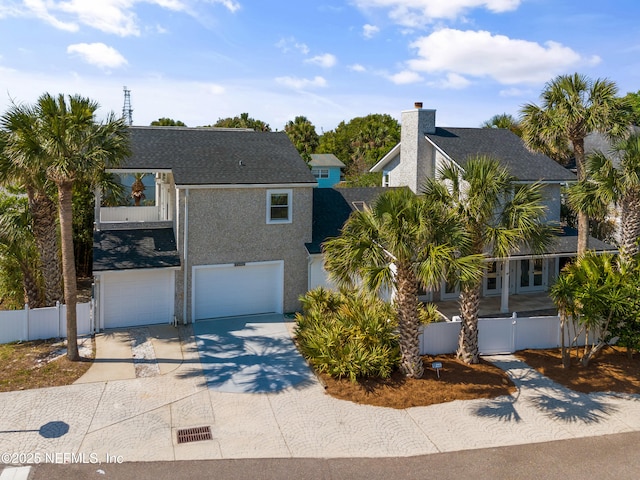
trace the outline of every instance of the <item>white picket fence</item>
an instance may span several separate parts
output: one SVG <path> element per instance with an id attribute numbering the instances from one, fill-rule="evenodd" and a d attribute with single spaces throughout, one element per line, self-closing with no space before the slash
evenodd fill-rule
<path id="1" fill-rule="evenodd" d="M 532 349 L 555 348 L 560 346 L 560 321 L 558 316 L 519 317 L 515 316 L 504 318 L 480 318 L 478 326 L 478 344 L 480 353 L 485 355 L 509 353 L 524 349 Z M 420 343 L 421 354 L 433 355 L 454 353 L 457 348 L 458 337 L 461 327 L 461 321 L 432 323 L 422 328 Z M 570 324 L 565 335 L 567 346 L 576 334 Z M 586 335 L 582 334 L 578 340 L 578 344 L 584 345 Z"/>
<path id="2" fill-rule="evenodd" d="M 57 306 L 31 309 L 26 304 L 23 310 L 0 310 L 0 344 L 18 341 L 26 341 L 53 338 L 66 338 L 66 305 L 56 304 Z M 86 303 L 78 303 L 76 307 L 78 335 L 84 335 L 94 333 L 93 316 L 93 300 Z"/>

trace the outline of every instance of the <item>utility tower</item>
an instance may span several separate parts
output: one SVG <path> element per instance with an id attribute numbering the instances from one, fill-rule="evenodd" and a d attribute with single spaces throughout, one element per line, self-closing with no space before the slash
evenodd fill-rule
<path id="1" fill-rule="evenodd" d="M 122 116 L 125 121 L 127 125 L 131 126 L 133 122 L 132 119 L 132 113 L 133 111 L 131 106 L 130 95 L 130 90 L 125 86 L 123 87 L 124 95 L 124 103 L 123 107 Z"/>

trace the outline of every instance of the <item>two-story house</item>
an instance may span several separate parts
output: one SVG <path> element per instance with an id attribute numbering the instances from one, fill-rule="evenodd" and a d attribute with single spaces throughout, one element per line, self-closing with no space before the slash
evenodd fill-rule
<path id="1" fill-rule="evenodd" d="M 298 310 L 298 297 L 306 292 L 308 284 L 308 260 L 305 244 L 312 241 L 312 207 L 315 178 L 284 132 L 260 132 L 236 129 L 158 127 L 131 127 L 132 154 L 113 173 L 146 173 L 155 176 L 155 200 L 152 206 L 100 207 L 100 194 L 96 195 L 96 226 L 94 236 L 94 270 L 100 329 L 157 323 L 193 322 L 203 319 L 239 315 Z"/>
<path id="2" fill-rule="evenodd" d="M 467 160 L 480 154 L 497 159 L 522 184 L 538 182 L 543 184 L 544 203 L 546 207 L 546 221 L 560 225 L 561 190 L 564 185 L 577 179 L 575 175 L 545 155 L 528 150 L 518 136 L 506 129 L 484 128 L 444 128 L 436 126 L 436 110 L 422 108 L 422 103 L 416 103 L 414 109 L 402 112 L 401 121 L 401 142 L 397 145 L 370 170 L 383 173 L 382 185 L 386 187 L 406 186 L 418 194 L 425 178 L 435 176 L 443 163 L 452 162 L 464 170 Z M 546 291 L 568 258 L 575 256 L 577 249 L 577 231 L 565 228 L 543 255 L 536 255 L 525 249 L 514 253 L 510 258 L 488 259 L 487 272 L 483 280 L 483 295 L 488 296 L 501 296 L 501 311 L 508 312 L 509 294 Z M 460 295 L 458 286 L 444 283 L 434 295 L 434 300 L 454 299 Z M 613 247 L 591 237 L 589 243 L 590 248 L 599 251 L 610 251 Z"/>

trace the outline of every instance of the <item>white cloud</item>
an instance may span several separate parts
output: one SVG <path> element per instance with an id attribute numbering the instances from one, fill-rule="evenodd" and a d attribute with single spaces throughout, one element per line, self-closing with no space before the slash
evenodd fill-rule
<path id="1" fill-rule="evenodd" d="M 348 68 L 353 71 L 358 72 L 365 72 L 366 70 L 366 69 L 363 65 L 359 64 L 353 64 L 348 67 Z"/>
<path id="2" fill-rule="evenodd" d="M 418 74 L 417 72 L 409 70 L 404 70 L 388 77 L 394 84 L 403 85 L 407 84 L 416 83 L 422 81 L 423 77 Z"/>
<path id="3" fill-rule="evenodd" d="M 415 28 L 420 27 L 439 19 L 456 19 L 465 14 L 468 10 L 476 8 L 483 8 L 491 12 L 498 13 L 516 10 L 519 6 L 522 0 L 356 0 L 355 5 L 364 10 L 375 8 L 389 9 L 389 18 L 399 25 Z"/>
<path id="4" fill-rule="evenodd" d="M 556 42 L 547 42 L 543 45 L 529 41 L 511 38 L 501 35 L 494 35 L 486 31 L 463 31 L 451 29 L 442 29 L 419 39 L 410 45 L 417 50 L 418 58 L 406 62 L 411 69 L 419 72 L 440 73 L 451 73 L 475 77 L 489 77 L 504 85 L 523 83 L 535 84 L 543 82 L 560 73 L 592 61 L 583 57 L 575 51 Z"/>
<path id="5" fill-rule="evenodd" d="M 373 25 L 367 24 L 366 23 L 363 27 L 363 36 L 368 39 L 372 38 L 374 36 L 380 31 L 379 27 Z"/>
<path id="6" fill-rule="evenodd" d="M 282 77 L 276 77 L 276 82 L 284 86 L 289 87 L 296 90 L 302 90 L 306 88 L 319 88 L 326 87 L 327 83 L 325 79 L 321 76 L 317 76 L 312 79 L 301 78 L 288 76 L 284 76 Z"/>
<path id="7" fill-rule="evenodd" d="M 437 82 L 432 82 L 431 85 L 446 89 L 461 89 L 465 88 L 471 84 L 469 80 L 462 76 L 456 73 L 448 73 L 445 78 Z"/>
<path id="8" fill-rule="evenodd" d="M 117 50 L 102 43 L 94 43 L 90 44 L 85 43 L 81 43 L 67 46 L 67 53 L 71 54 L 75 54 L 81 57 L 85 62 L 96 66 L 100 68 L 117 68 L 126 65 L 127 61 Z"/>
<path id="9" fill-rule="evenodd" d="M 502 97 L 521 97 L 534 95 L 532 91 L 528 89 L 522 89 L 514 87 L 512 88 L 504 89 L 499 91 L 499 95 Z"/>
<path id="10" fill-rule="evenodd" d="M 330 68 L 336 65 L 337 61 L 336 57 L 334 55 L 327 53 L 324 54 L 315 56 L 311 58 L 305 60 L 305 64 L 306 63 L 314 64 L 324 68 Z"/>
<path id="11" fill-rule="evenodd" d="M 276 43 L 276 47 L 278 47 L 283 53 L 287 53 L 293 50 L 296 50 L 306 56 L 309 52 L 309 48 L 305 43 L 299 42 L 293 37 L 289 37 L 287 38 L 282 38 Z"/>
<path id="12" fill-rule="evenodd" d="M 34 16 L 58 29 L 69 31 L 78 31 L 81 25 L 85 25 L 107 33 L 123 36 L 135 36 L 140 35 L 139 21 L 135 11 L 136 4 L 146 4 L 150 3 L 168 10 L 184 12 L 195 17 L 199 15 L 194 3 L 182 0 L 49 0 L 24 0 L 24 5 L 19 9 L 9 6 L 0 6 L 0 18 L 4 16 Z M 232 0 L 197 0 L 206 3 L 212 3 L 221 5 L 233 13 L 241 8 L 239 2 Z"/>

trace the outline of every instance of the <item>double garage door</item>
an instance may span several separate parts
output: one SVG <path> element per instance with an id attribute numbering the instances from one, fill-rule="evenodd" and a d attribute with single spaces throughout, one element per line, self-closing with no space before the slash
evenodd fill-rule
<path id="1" fill-rule="evenodd" d="M 101 274 L 101 295 L 103 323 L 103 328 L 118 328 L 154 324 L 167 324 L 173 322 L 174 310 L 174 282 L 175 270 L 138 270 Z"/>
<path id="2" fill-rule="evenodd" d="M 212 318 L 265 313 L 283 313 L 283 293 L 284 261 L 279 261 L 202 266 L 193 266 L 193 315 L 194 321 Z"/>

